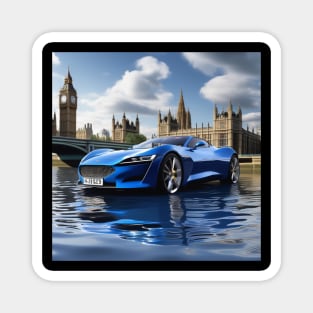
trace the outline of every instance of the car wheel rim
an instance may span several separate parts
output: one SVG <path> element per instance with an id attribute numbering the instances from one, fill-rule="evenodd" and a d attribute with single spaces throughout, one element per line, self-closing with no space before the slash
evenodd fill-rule
<path id="1" fill-rule="evenodd" d="M 240 168 L 238 158 L 234 157 L 236 158 L 233 158 L 231 163 L 230 170 L 230 174 L 231 180 L 233 183 L 237 183 L 239 179 L 240 172 Z"/>
<path id="2" fill-rule="evenodd" d="M 179 188 L 181 184 L 182 178 L 182 169 L 180 161 L 177 157 L 173 156 L 167 159 L 164 164 L 163 169 L 163 181 L 165 189 L 170 193 L 175 193 Z"/>

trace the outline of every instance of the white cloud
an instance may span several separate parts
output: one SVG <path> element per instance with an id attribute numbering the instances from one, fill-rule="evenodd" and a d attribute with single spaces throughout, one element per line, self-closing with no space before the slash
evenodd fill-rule
<path id="1" fill-rule="evenodd" d="M 198 70 L 204 74 L 209 76 L 213 76 L 216 72 L 218 68 L 217 64 L 214 61 L 214 59 L 211 59 L 208 54 L 204 53 L 197 53 L 185 52 L 187 53 L 183 53 L 183 57 L 192 65 L 192 67 Z"/>
<path id="2" fill-rule="evenodd" d="M 201 72 L 208 77 L 208 81 L 200 88 L 200 93 L 204 98 L 216 103 L 226 105 L 231 100 L 234 104 L 239 105 L 244 109 L 251 110 L 260 109 L 260 53 L 183 53 L 183 57 L 190 63 L 192 67 Z"/>
<path id="3" fill-rule="evenodd" d="M 200 94 L 205 98 L 210 100 L 218 104 L 227 104 L 230 100 L 237 105 L 239 105 L 245 109 L 249 109 L 253 108 L 255 109 L 260 107 L 260 93 L 259 89 L 255 87 L 255 82 L 250 80 L 247 76 L 235 74 L 225 74 L 227 75 L 217 76 L 204 84 L 204 85 L 200 90 Z"/>
<path id="4" fill-rule="evenodd" d="M 242 119 L 244 124 L 249 126 L 249 130 L 250 129 L 254 128 L 256 130 L 260 128 L 260 124 L 261 114 L 260 112 L 250 112 L 252 113 L 243 114 Z"/>
<path id="5" fill-rule="evenodd" d="M 137 60 L 136 64 L 139 69 L 147 76 L 158 80 L 165 79 L 169 76 L 170 72 L 169 68 L 168 67 L 165 63 L 160 61 L 155 58 L 150 56 L 147 56 Z"/>
<path id="6" fill-rule="evenodd" d="M 83 97 L 79 99 L 79 103 L 89 108 L 85 111 L 81 105 L 82 113 L 77 115 L 82 119 L 77 121 L 78 124 L 92 122 L 94 132 L 99 132 L 103 128 L 111 130 L 111 120 L 114 113 L 120 120 L 124 111 L 127 117 L 138 114 L 140 119 L 143 120 L 143 116 L 150 116 L 156 120 L 158 110 L 167 110 L 170 102 L 173 96 L 171 92 L 164 90 L 162 84 L 162 80 L 166 79 L 170 74 L 170 70 L 166 63 L 162 62 L 152 56 L 148 56 L 137 60 L 135 70 L 125 71 L 120 80 L 116 81 L 114 85 L 106 90 L 103 95 L 92 95 L 92 97 Z"/>
<path id="7" fill-rule="evenodd" d="M 160 81 L 167 78 L 170 73 L 168 66 L 163 62 L 158 61 L 156 58 L 149 56 L 139 59 L 136 63 L 137 70 L 130 71 L 126 71 L 121 79 L 114 84 L 111 88 L 107 89 L 105 97 L 115 100 L 115 102 L 126 101 L 139 105 L 145 105 L 145 101 L 151 102 L 159 99 L 160 95 L 164 93 Z"/>
<path id="8" fill-rule="evenodd" d="M 61 64 L 59 57 L 53 52 L 52 55 L 52 62 L 54 65 L 58 65 Z"/>

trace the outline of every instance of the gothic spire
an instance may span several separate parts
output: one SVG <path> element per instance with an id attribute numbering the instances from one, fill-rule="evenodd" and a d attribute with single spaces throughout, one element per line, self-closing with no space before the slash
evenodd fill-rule
<path id="1" fill-rule="evenodd" d="M 179 103 L 178 102 L 177 119 L 181 129 L 185 129 L 186 127 L 186 113 L 185 106 L 184 102 L 182 89 L 181 88 Z"/>
<path id="2" fill-rule="evenodd" d="M 191 128 L 191 116 L 189 108 L 188 109 L 186 116 L 186 128 L 189 129 Z"/>
<path id="3" fill-rule="evenodd" d="M 181 89 L 179 102 L 178 107 L 178 112 L 185 112 L 185 108 L 183 94 L 182 89 Z"/>
<path id="4" fill-rule="evenodd" d="M 70 73 L 70 69 L 68 65 L 68 71 L 66 79 L 67 79 L 67 83 L 72 84 L 72 77 Z"/>
<path id="5" fill-rule="evenodd" d="M 227 109 L 228 110 L 230 114 L 232 114 L 233 108 L 232 103 L 230 98 L 229 103 L 229 105 Z"/>

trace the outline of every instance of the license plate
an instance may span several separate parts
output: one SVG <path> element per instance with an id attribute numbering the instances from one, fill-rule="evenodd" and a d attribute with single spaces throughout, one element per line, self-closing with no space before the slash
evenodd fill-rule
<path id="1" fill-rule="evenodd" d="M 101 186 L 103 185 L 103 181 L 102 178 L 91 178 L 85 177 L 84 180 L 84 184 L 89 185 L 94 185 Z"/>

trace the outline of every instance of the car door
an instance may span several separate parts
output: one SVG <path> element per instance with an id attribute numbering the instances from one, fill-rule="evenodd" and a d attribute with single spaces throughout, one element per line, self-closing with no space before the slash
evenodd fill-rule
<path id="1" fill-rule="evenodd" d="M 190 157 L 192 158 L 193 162 L 193 167 L 191 175 L 192 174 L 197 174 L 206 172 L 214 170 L 213 167 L 215 159 L 214 148 L 214 147 L 210 145 L 206 142 L 205 141 L 198 138 L 193 138 L 189 144 L 188 143 L 188 148 L 190 152 Z"/>

